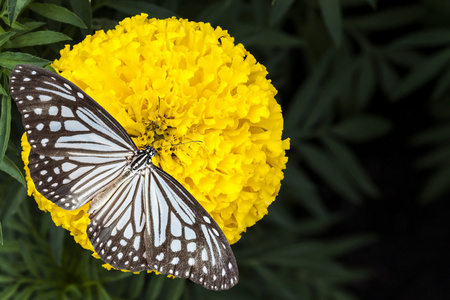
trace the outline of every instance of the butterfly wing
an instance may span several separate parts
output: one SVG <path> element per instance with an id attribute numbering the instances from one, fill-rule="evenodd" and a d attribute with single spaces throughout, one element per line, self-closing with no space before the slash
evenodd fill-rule
<path id="1" fill-rule="evenodd" d="M 128 182 L 118 187 L 116 191 L 110 193 L 107 199 L 102 200 L 103 204 L 90 215 L 91 222 L 88 226 L 88 235 L 96 251 L 104 261 L 116 268 L 133 271 L 152 270 L 182 278 L 187 278 L 209 289 L 216 290 L 229 289 L 238 282 L 238 269 L 235 258 L 226 238 L 217 224 L 188 191 L 171 176 L 154 165 L 149 166 Z M 135 201 L 129 201 L 130 196 L 134 197 Z"/>
<path id="2" fill-rule="evenodd" d="M 133 172 L 129 167 L 138 150 L 121 125 L 92 99 L 72 83 L 57 75 L 38 67 L 19 65 L 12 71 L 10 83 L 11 94 L 21 113 L 28 140 L 32 148 L 29 156 L 31 176 L 39 192 L 64 209 L 75 209 L 92 200 L 89 213 L 91 221 L 86 231 L 95 250 L 104 261 L 117 268 L 133 271 L 153 270 L 183 278 L 188 278 L 210 289 L 219 290 L 233 287 L 238 282 L 238 268 L 229 244 L 219 227 L 198 202 L 172 177 L 150 163 L 148 167 Z"/>
<path id="3" fill-rule="evenodd" d="M 26 65 L 18 65 L 12 71 L 10 81 L 11 94 L 17 105 L 22 115 L 22 119 L 31 148 L 29 159 L 31 176 L 39 192 L 45 197 L 64 209 L 76 209 L 88 202 L 94 194 L 105 188 L 105 182 L 111 182 L 117 179 L 122 173 L 129 160 L 137 150 L 133 142 L 122 126 L 91 98 L 71 82 L 56 74 L 38 67 Z"/>

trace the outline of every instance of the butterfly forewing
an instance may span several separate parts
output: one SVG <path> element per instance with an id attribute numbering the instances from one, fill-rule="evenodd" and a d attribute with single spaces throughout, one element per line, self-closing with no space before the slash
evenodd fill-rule
<path id="1" fill-rule="evenodd" d="M 30 171 L 37 190 L 48 199 L 64 209 L 76 209 L 88 202 L 94 194 L 106 187 L 105 182 L 114 181 L 122 172 L 130 158 L 137 150 L 130 137 L 115 119 L 110 116 L 104 109 L 76 86 L 62 77 L 44 69 L 32 66 L 19 65 L 11 72 L 10 86 L 11 94 L 18 106 L 32 151 L 29 158 Z"/>
<path id="2" fill-rule="evenodd" d="M 228 289 L 238 282 L 238 268 L 232 251 L 223 233 L 212 218 L 181 184 L 168 174 L 152 164 L 151 157 L 155 155 L 153 147 L 147 147 L 148 152 L 138 150 L 128 134 L 116 120 L 78 87 L 60 76 L 41 68 L 20 64 L 11 73 L 10 85 L 11 93 L 19 109 L 31 148 L 29 159 L 30 173 L 37 190 L 60 207 L 72 210 L 90 202 L 90 222 L 87 229 L 89 239 L 102 260 L 116 268 L 134 271 L 153 270 L 183 278 L 187 278 L 209 289 L 217 290 Z"/>
<path id="3" fill-rule="evenodd" d="M 122 126 L 91 98 L 75 85 L 62 77 L 44 69 L 32 66 L 17 65 L 11 73 L 10 86 L 11 94 L 17 104 L 18 108 L 21 113 L 28 140 L 34 152 L 47 156 L 84 156 L 123 157 L 131 155 L 137 150 L 133 142 Z"/>

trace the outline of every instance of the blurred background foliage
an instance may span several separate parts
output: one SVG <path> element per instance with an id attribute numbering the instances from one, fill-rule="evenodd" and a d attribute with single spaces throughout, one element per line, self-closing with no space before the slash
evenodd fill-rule
<path id="1" fill-rule="evenodd" d="M 437 0 L 407 1 L 369 0 L 260 0 L 190 1 L 52 0 L 2 0 L 0 19 L 0 87 L 1 104 L 0 137 L 0 226 L 0 299 L 317 299 L 343 300 L 358 299 L 448 299 L 450 295 L 448 275 L 450 264 L 445 240 L 450 236 L 450 225 L 447 221 L 450 169 L 450 2 Z M 44 66 L 57 57 L 65 44 L 75 44 L 96 30 L 113 28 L 121 19 L 143 12 L 159 19 L 174 16 L 205 22 L 226 29 L 267 67 L 269 75 L 279 92 L 277 98 L 283 109 L 285 118 L 284 137 L 292 139 L 288 165 L 280 194 L 264 219 L 251 228 L 233 248 L 240 268 L 240 284 L 227 292 L 210 292 L 188 281 L 147 274 L 137 275 L 106 270 L 71 238 L 63 229 L 55 227 L 48 215 L 38 210 L 34 201 L 26 196 L 20 153 L 20 137 L 23 132 L 19 113 L 9 97 L 8 80 L 11 69 L 20 62 Z"/>

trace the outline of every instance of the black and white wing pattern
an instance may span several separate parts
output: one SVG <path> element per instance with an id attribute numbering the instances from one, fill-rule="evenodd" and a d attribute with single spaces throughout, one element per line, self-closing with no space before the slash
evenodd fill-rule
<path id="1" fill-rule="evenodd" d="M 64 209 L 72 210 L 80 207 L 85 204 L 99 191 L 105 188 L 105 182 L 112 182 L 118 178 L 131 158 L 138 150 L 122 126 L 91 98 L 71 82 L 56 74 L 38 67 L 25 65 L 19 65 L 11 72 L 10 85 L 11 94 L 21 114 L 24 127 L 32 150 L 29 159 L 31 176 L 39 192 L 45 197 Z"/>
<path id="2" fill-rule="evenodd" d="M 30 173 L 38 191 L 61 208 L 72 210 L 90 202 L 89 212 L 91 221 L 86 231 L 94 248 L 102 260 L 117 268 L 133 271 L 152 270 L 182 278 L 187 278 L 211 290 L 221 290 L 230 288 L 238 282 L 238 268 L 229 243 L 218 225 L 188 191 L 171 176 L 151 163 L 151 158 L 156 154 L 152 146 L 140 151 L 119 123 L 92 99 L 70 81 L 42 68 L 26 65 L 18 65 L 12 71 L 10 81 L 11 94 L 18 106 L 31 148 L 29 159 Z"/>
<path id="3" fill-rule="evenodd" d="M 91 222 L 88 226 L 87 233 L 97 252 L 103 260 L 116 268 L 125 269 L 132 271 L 155 270 L 161 273 L 173 275 L 180 278 L 188 278 L 212 290 L 220 290 L 227 289 L 235 285 L 238 280 L 238 268 L 232 251 L 226 239 L 218 225 L 195 199 L 190 194 L 187 190 L 168 174 L 152 164 L 150 168 L 145 168 L 137 175 L 124 182 L 106 198 L 103 198 L 104 204 L 90 215 Z"/>

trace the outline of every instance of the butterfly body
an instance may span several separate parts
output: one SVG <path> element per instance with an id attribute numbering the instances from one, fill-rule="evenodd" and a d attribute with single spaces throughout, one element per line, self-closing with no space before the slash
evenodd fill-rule
<path id="1" fill-rule="evenodd" d="M 152 159 L 157 153 L 151 145 L 140 151 L 121 125 L 98 104 L 74 84 L 56 74 L 41 68 L 27 65 L 18 65 L 12 71 L 10 81 L 11 94 L 18 106 L 31 148 L 29 159 L 30 174 L 39 193 L 63 209 L 72 210 L 89 203 L 90 222 L 87 228 L 87 235 L 100 258 L 115 268 L 133 271 L 152 270 L 182 278 L 187 278 L 212 290 L 228 289 L 238 282 L 238 269 L 232 250 L 220 228 L 208 213 L 186 189 L 171 176 L 153 164 Z"/>

